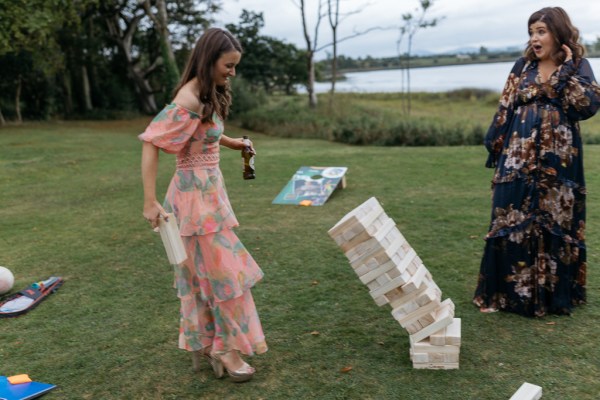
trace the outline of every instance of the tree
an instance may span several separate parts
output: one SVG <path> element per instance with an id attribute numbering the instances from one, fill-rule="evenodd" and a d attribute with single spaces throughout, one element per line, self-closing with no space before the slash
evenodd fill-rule
<path id="1" fill-rule="evenodd" d="M 139 0 L 143 8 L 146 15 L 151 19 L 154 24 L 154 30 L 158 33 L 160 53 L 162 61 L 164 65 L 165 72 L 163 81 L 166 87 L 166 92 L 171 92 L 177 84 L 180 75 L 171 43 L 170 38 L 170 33 L 168 27 L 168 21 L 166 0 L 156 0 L 155 9 L 152 6 L 150 0 Z"/>
<path id="2" fill-rule="evenodd" d="M 100 10 L 108 28 L 110 35 L 125 59 L 128 73 L 132 81 L 142 109 L 145 113 L 152 114 L 157 112 L 155 92 L 169 93 L 172 89 L 179 77 L 170 40 L 172 30 L 167 26 L 174 21 L 179 24 L 175 30 L 177 35 L 189 35 L 207 27 L 212 20 L 206 13 L 216 12 L 220 7 L 221 2 L 216 0 L 101 0 Z M 163 88 L 157 88 L 151 81 L 152 74 L 162 71 L 162 79 L 158 79 Z"/>
<path id="3" fill-rule="evenodd" d="M 89 3 L 83 0 L 71 2 L 65 2 L 61 0 L 17 0 L 3 2 L 0 21 L 0 58 L 4 58 L 3 63 L 6 67 L 3 78 L 5 88 L 14 92 L 14 106 L 17 122 L 22 122 L 21 107 L 21 96 L 26 85 L 39 83 L 39 79 L 46 79 L 62 68 L 64 59 L 56 39 L 56 32 L 64 26 L 79 23 L 79 11 Z M 0 110 L 0 125 L 5 123 L 4 118 Z"/>
<path id="4" fill-rule="evenodd" d="M 400 34 L 399 44 L 406 33 L 408 39 L 406 57 L 406 64 L 405 68 L 407 80 L 407 90 L 408 100 L 407 113 L 410 114 L 411 106 L 410 72 L 410 65 L 412 46 L 414 37 L 419 30 L 423 28 L 433 27 L 436 26 L 440 19 L 436 18 L 429 20 L 425 20 L 425 15 L 429 9 L 433 4 L 434 0 L 420 0 L 420 9 L 418 8 L 414 11 L 419 14 L 415 17 L 412 13 L 406 13 L 402 15 L 403 25 L 399 27 L 401 35 Z"/>
<path id="5" fill-rule="evenodd" d="M 306 70 L 304 66 L 304 54 L 293 45 L 271 37 L 260 35 L 260 31 L 264 25 L 263 14 L 243 10 L 238 25 L 229 24 L 225 27 L 235 35 L 240 42 L 244 51 L 242 62 L 238 68 L 240 75 L 254 88 L 261 88 L 269 93 L 275 90 L 282 90 L 289 94 L 293 92 L 295 84 L 306 82 Z"/>
<path id="6" fill-rule="evenodd" d="M 309 107 L 314 108 L 317 104 L 317 98 L 314 89 L 314 85 L 316 72 L 315 68 L 314 55 L 318 52 L 327 48 L 333 46 L 333 56 L 331 60 L 332 78 L 332 84 L 331 95 L 333 96 L 335 88 L 335 82 L 337 71 L 337 45 L 342 42 L 378 29 L 390 29 L 388 28 L 376 27 L 370 28 L 364 31 L 357 31 L 339 40 L 337 36 L 337 30 L 342 20 L 349 16 L 360 12 L 363 8 L 358 9 L 344 14 L 340 14 L 339 0 L 327 0 L 328 10 L 327 14 L 322 12 L 323 6 L 322 0 L 318 0 L 317 17 L 315 25 L 313 39 L 309 35 L 307 23 L 305 1 L 301 0 L 299 4 L 292 0 L 301 11 L 303 31 L 307 47 L 305 54 L 308 74 L 308 80 L 306 85 L 309 99 Z M 330 25 L 332 29 L 333 41 L 318 48 L 317 42 L 320 24 L 322 19 L 326 14 L 329 18 Z M 330 97 L 330 101 L 333 101 L 333 97 Z"/>
<path id="7" fill-rule="evenodd" d="M 327 13 L 332 33 L 332 42 L 316 50 L 319 51 L 327 47 L 332 46 L 333 48 L 333 52 L 331 60 L 331 78 L 330 101 L 330 106 L 332 105 L 335 91 L 335 85 L 337 77 L 338 56 L 337 49 L 338 44 L 342 42 L 368 33 L 374 30 L 383 30 L 391 28 L 378 27 L 374 27 L 361 31 L 356 31 L 352 34 L 338 40 L 338 27 L 342 21 L 352 15 L 360 13 L 369 4 L 367 4 L 352 11 L 340 14 L 340 0 L 327 0 L 328 6 L 328 11 Z"/>
<path id="8" fill-rule="evenodd" d="M 315 70 L 314 55 L 317 51 L 318 33 L 321 21 L 324 16 L 322 9 L 322 0 L 318 0 L 317 19 L 315 26 L 313 39 L 311 39 L 308 29 L 305 4 L 304 0 L 300 0 L 299 4 L 292 0 L 299 8 L 301 12 L 303 32 L 307 48 L 305 54 L 308 76 L 307 84 L 306 84 L 308 95 L 310 108 L 316 108 L 317 104 L 317 96 L 314 88 L 315 78 Z"/>

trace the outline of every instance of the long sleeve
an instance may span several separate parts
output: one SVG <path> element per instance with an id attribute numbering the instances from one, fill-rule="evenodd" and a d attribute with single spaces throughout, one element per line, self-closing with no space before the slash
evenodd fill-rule
<path id="1" fill-rule="evenodd" d="M 600 87 L 596 81 L 591 67 L 587 59 L 582 59 L 577 65 L 572 61 L 563 64 L 558 75 L 558 82 L 554 85 L 557 93 L 562 94 L 561 98 L 563 111 L 566 113 L 569 119 L 575 121 L 588 119 L 594 115 L 600 106 Z"/>
<path id="2" fill-rule="evenodd" d="M 506 136 L 506 131 L 511 122 L 514 112 L 514 104 L 516 99 L 520 77 L 526 62 L 525 58 L 520 58 L 514 65 L 505 84 L 499 103 L 498 109 L 489 128 L 484 140 L 484 144 L 489 153 L 489 155 L 486 163 L 486 167 L 491 168 L 495 168 L 499 154 L 502 150 Z"/>

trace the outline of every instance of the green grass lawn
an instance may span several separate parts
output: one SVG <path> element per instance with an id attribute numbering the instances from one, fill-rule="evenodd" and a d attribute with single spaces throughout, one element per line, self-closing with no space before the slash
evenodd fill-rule
<path id="1" fill-rule="evenodd" d="M 530 319 L 503 313 L 481 314 L 471 303 L 489 217 L 491 171 L 483 167 L 486 156 L 483 147 L 355 147 L 318 140 L 277 138 L 250 133 L 257 149 L 257 180 L 243 181 L 240 154 L 224 148 L 221 163 L 230 198 L 241 224 L 238 234 L 264 270 L 265 278 L 253 291 L 270 349 L 267 353 L 251 360 L 259 371 L 252 381 L 243 385 L 215 379 L 206 364 L 200 373 L 192 373 L 190 356 L 177 348 L 178 324 L 178 300 L 172 287 L 173 277 L 158 235 L 152 232 L 142 217 L 142 193 L 139 168 L 140 145 L 136 137 L 149 121 L 33 123 L 0 129 L 0 265 L 10 268 L 16 276 L 15 291 L 54 274 L 64 277 L 66 284 L 34 310 L 20 318 L 0 320 L 0 375 L 29 374 L 32 379 L 59 385 L 46 399 L 420 399 L 425 400 L 508 399 L 524 381 L 543 386 L 544 399 L 597 399 L 600 392 L 600 352 L 597 322 L 600 316 L 600 146 L 590 145 L 585 148 L 588 189 L 588 305 L 576 308 L 573 316 Z M 463 326 L 460 370 L 414 370 L 409 359 L 409 336 L 391 316 L 389 306 L 377 307 L 339 249 L 326 233 L 343 215 L 374 195 L 425 263 L 446 298 L 452 298 Z M 271 202 L 300 165 L 348 166 L 347 189 L 336 191 L 323 207 L 272 206 Z M 158 186 L 162 197 L 174 168 L 174 157 L 162 154 Z M 243 132 L 233 128 L 226 133 L 237 137 Z"/>

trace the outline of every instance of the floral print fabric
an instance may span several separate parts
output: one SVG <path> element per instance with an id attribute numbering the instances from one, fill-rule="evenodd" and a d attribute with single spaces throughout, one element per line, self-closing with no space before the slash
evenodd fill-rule
<path id="1" fill-rule="evenodd" d="M 216 351 L 224 352 L 236 349 L 246 355 L 267 351 L 262 329 L 250 290 L 263 276 L 263 272 L 232 230 L 238 223 L 230 204 L 219 165 L 219 142 L 224 129 L 222 121 L 215 115 L 210 123 L 202 123 L 199 115 L 176 104 L 169 104 L 156 116 L 139 139 L 153 144 L 168 153 L 176 154 L 177 168 L 167 190 L 163 206 L 167 212 L 174 212 L 189 259 L 175 267 L 175 285 L 181 302 L 179 348 L 194 351 L 212 345 Z"/>
<path id="2" fill-rule="evenodd" d="M 600 88 L 596 82 L 588 61 L 584 58 L 576 64 L 572 61 L 566 62 L 553 73 L 547 82 L 541 82 L 536 61 L 529 62 L 522 58 L 515 63 L 504 88 L 497 111 L 484 141 L 489 154 L 486 166 L 495 168 L 492 184 L 493 192 L 491 221 L 474 298 L 475 305 L 504 310 L 528 316 L 541 316 L 547 313 L 569 314 L 573 305 L 585 302 L 586 264 L 585 229 L 585 202 L 586 190 L 583 169 L 582 141 L 578 122 L 594 115 L 600 105 Z"/>
<path id="3" fill-rule="evenodd" d="M 253 285 L 263 277 L 262 271 L 241 243 L 233 231 L 228 229 L 214 234 L 183 237 L 185 247 L 190 258 L 181 265 L 175 267 L 176 285 L 181 302 L 179 348 L 194 351 L 212 345 L 215 351 L 222 352 L 235 349 L 247 355 L 265 352 L 267 348 L 263 332 L 250 290 Z"/>
<path id="4" fill-rule="evenodd" d="M 150 142 L 168 153 L 176 153 L 178 165 L 185 165 L 185 168 L 178 168 L 169 185 L 163 205 L 166 211 L 175 213 L 182 236 L 200 235 L 219 231 L 223 229 L 238 226 L 238 222 L 230 204 L 221 172 L 218 166 L 219 140 L 224 129 L 222 121 L 215 115 L 212 123 L 202 123 L 200 116 L 175 104 L 169 104 L 156 116 L 144 132 L 139 136 L 140 140 Z"/>

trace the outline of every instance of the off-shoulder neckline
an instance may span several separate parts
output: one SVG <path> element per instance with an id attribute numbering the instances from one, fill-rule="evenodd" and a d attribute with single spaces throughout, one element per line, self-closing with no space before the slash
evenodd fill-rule
<path id="1" fill-rule="evenodd" d="M 187 108 L 180 105 L 174 102 L 172 102 L 168 105 L 172 105 L 188 112 L 189 113 L 194 115 L 198 117 L 199 118 L 201 118 L 200 114 Z"/>

